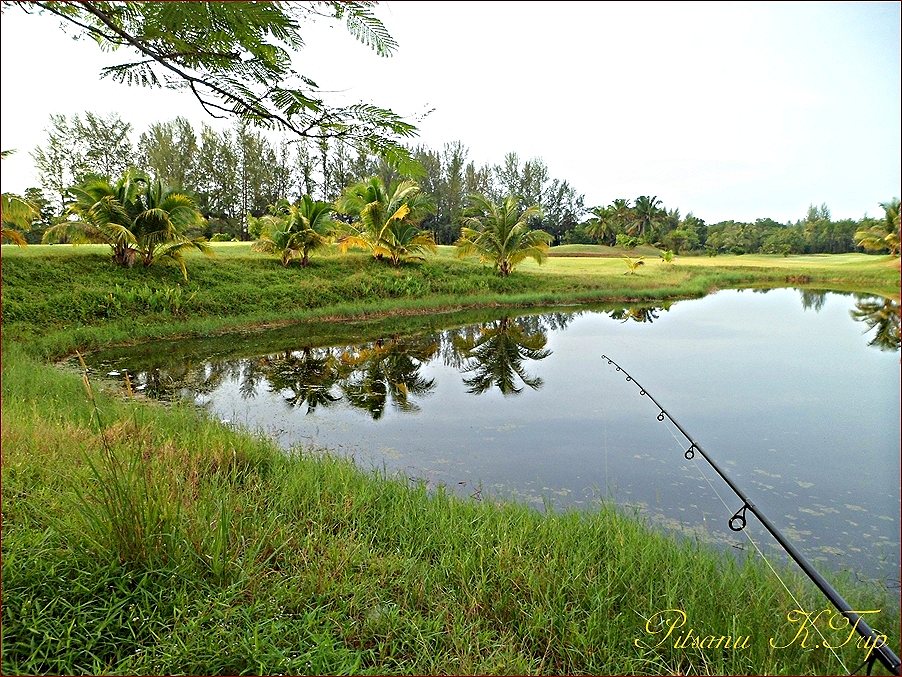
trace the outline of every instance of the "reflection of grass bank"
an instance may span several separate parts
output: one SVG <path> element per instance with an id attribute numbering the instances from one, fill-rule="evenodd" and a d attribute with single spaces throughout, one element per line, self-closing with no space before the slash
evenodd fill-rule
<path id="1" fill-rule="evenodd" d="M 104 451 L 79 377 L 53 369 L 40 360 L 83 346 L 179 333 L 202 333 L 236 324 L 381 312 L 421 314 L 431 307 L 460 307 L 475 299 L 486 304 L 612 296 L 655 299 L 655 294 L 698 295 L 733 278 L 735 284 L 782 283 L 786 271 L 662 271 L 651 265 L 638 278 L 623 277 L 621 266 L 576 274 L 547 269 L 501 281 L 472 265 L 443 260 L 394 272 L 361 258 L 323 260 L 313 270 L 316 283 L 234 246 L 220 249 L 220 261 L 189 260 L 190 282 L 180 312 L 146 307 L 161 300 L 148 294 L 99 306 L 113 287 L 176 285 L 177 270 L 122 271 L 108 267 L 102 254 L 33 248 L 21 254 L 3 249 L 3 672 L 237 673 L 244 672 L 584 672 L 837 673 L 841 668 L 826 650 L 770 649 L 770 636 L 789 643 L 796 629 L 784 620 L 792 601 L 762 563 L 734 564 L 709 550 L 652 533 L 637 521 L 605 508 L 594 514 L 542 515 L 518 505 L 496 506 L 453 498 L 369 476 L 342 461 L 308 454 L 287 458 L 272 444 L 203 419 L 192 408 L 155 406 L 100 396 L 98 405 L 114 458 L 140 460 L 134 467 L 103 465 Z M 667 642 L 653 651 L 634 647 L 634 639 L 646 639 L 645 618 L 667 608 L 683 609 L 696 632 L 751 636 L 748 650 L 677 649 Z M 132 512 L 90 527 L 76 507 L 83 498 L 96 512 L 102 489 L 113 487 Z M 811 586 L 792 575 L 790 586 L 812 612 L 826 604 Z M 879 288 L 893 280 L 870 259 L 855 274 Z M 853 603 L 870 609 L 882 605 L 859 586 L 840 584 Z M 850 669 L 862 661 L 854 641 L 839 651 Z M 898 637 L 898 615 L 873 623 Z M 831 286 L 826 274 L 802 270 L 820 285 Z M 120 524 L 116 539 L 103 525 Z M 455 285 L 474 286 L 472 296 Z"/>

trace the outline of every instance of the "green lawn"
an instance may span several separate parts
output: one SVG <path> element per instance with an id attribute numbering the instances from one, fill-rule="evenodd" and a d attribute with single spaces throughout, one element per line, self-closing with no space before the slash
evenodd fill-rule
<path id="1" fill-rule="evenodd" d="M 283 269 L 274 258 L 251 253 L 246 243 L 216 243 L 214 258 L 189 255 L 187 284 L 175 267 L 124 270 L 111 266 L 104 247 L 2 247 L 2 552 L 3 674 L 61 673 L 202 674 L 344 673 L 838 674 L 843 668 L 829 651 L 770 647 L 791 641 L 791 598 L 767 567 L 757 559 L 735 560 L 701 546 L 654 532 L 633 515 L 600 504 L 597 511 L 542 515 L 524 506 L 462 500 L 397 479 L 368 474 L 319 450 L 301 449 L 286 455 L 272 442 L 210 421 L 187 405 L 162 406 L 84 387 L 81 377 L 48 363 L 73 351 L 173 335 L 197 335 L 299 321 L 323 323 L 368 318 L 400 323 L 403 316 L 481 307 L 696 296 L 724 287 L 795 285 L 899 294 L 899 260 L 855 255 L 832 257 L 679 257 L 673 266 L 652 259 L 632 277 L 617 257 L 553 257 L 542 267 L 530 263 L 504 281 L 474 261 L 457 261 L 449 247 L 427 261 L 394 269 L 359 254 L 315 256 L 310 269 Z M 648 618 L 667 609 L 683 609 L 696 632 L 750 637 L 747 649 L 678 648 L 649 635 Z M 856 607 L 885 609 L 871 624 L 898 638 L 899 616 L 882 592 L 847 579 L 831 577 Z M 812 612 L 826 604 L 806 578 L 782 572 L 793 594 Z M 836 651 L 850 670 L 864 658 L 852 641 Z"/>

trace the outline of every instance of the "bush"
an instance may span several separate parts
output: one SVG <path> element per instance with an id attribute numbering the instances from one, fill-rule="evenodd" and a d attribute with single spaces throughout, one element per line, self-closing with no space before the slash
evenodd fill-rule
<path id="1" fill-rule="evenodd" d="M 641 243 L 640 239 L 635 237 L 621 233 L 616 235 L 616 246 L 628 249 L 632 249 L 636 247 Z"/>

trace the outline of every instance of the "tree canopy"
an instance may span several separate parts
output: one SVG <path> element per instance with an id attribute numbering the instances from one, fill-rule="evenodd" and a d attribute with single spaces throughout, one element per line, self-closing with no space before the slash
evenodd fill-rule
<path id="1" fill-rule="evenodd" d="M 543 231 L 529 229 L 530 220 L 542 217 L 541 206 L 534 204 L 524 209 L 518 196 L 509 195 L 499 204 L 480 194 L 472 194 L 470 198 L 470 206 L 464 219 L 460 238 L 456 244 L 459 257 L 478 255 L 482 261 L 492 263 L 501 277 L 507 277 L 520 262 L 530 257 L 540 264 L 545 260 L 552 236 Z"/>
<path id="2" fill-rule="evenodd" d="M 111 248 L 113 261 L 120 265 L 130 267 L 139 262 L 148 267 L 158 260 L 169 259 L 177 263 L 186 281 L 187 274 L 182 255 L 185 250 L 197 249 L 205 253 L 211 253 L 203 238 L 189 238 L 184 232 L 203 219 L 190 197 L 169 189 L 159 179 L 153 180 L 141 172 L 130 168 L 114 183 L 102 178 L 90 179 L 70 190 L 75 199 L 66 209 L 73 220 L 64 220 L 49 228 L 43 237 L 46 243 L 63 237 L 70 242 L 89 242 L 107 244 Z"/>
<path id="3" fill-rule="evenodd" d="M 291 54 L 303 48 L 302 26 L 316 19 L 343 20 L 350 34 L 381 56 L 390 56 L 398 45 L 372 10 L 373 3 L 335 0 L 328 2 L 55 2 L 11 3 L 28 13 L 50 13 L 60 18 L 76 31 L 75 37 L 92 37 L 103 50 L 128 49 L 133 55 L 126 61 L 103 69 L 100 75 L 131 85 L 188 89 L 207 113 L 215 117 L 236 116 L 249 123 L 269 129 L 284 129 L 301 137 L 334 138 L 360 144 L 404 166 L 413 166 L 408 151 L 397 141 L 416 135 L 416 128 L 389 109 L 366 102 L 341 107 L 326 102 L 317 83 L 293 69 Z"/>

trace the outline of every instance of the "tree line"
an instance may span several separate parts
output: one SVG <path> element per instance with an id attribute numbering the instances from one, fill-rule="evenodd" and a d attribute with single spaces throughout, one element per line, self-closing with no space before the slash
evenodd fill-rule
<path id="1" fill-rule="evenodd" d="M 279 255 L 285 268 L 295 261 L 306 268 L 310 253 L 334 241 L 344 254 L 350 247 L 368 250 L 377 261 L 388 260 L 395 268 L 407 260 L 421 260 L 437 247 L 432 232 L 420 228 L 423 219 L 436 212 L 436 205 L 413 179 L 387 184 L 376 175 L 347 187 L 335 202 L 317 201 L 306 193 L 293 205 L 283 198 L 268 207 L 268 214 L 259 218 L 247 215 L 247 230 L 255 235 L 254 250 Z M 116 181 L 92 175 L 68 189 L 64 215 L 45 229 L 41 242 L 95 243 L 109 245 L 113 262 L 123 267 L 150 266 L 160 260 L 171 260 L 179 266 L 186 282 L 188 278 L 183 253 L 191 248 L 212 255 L 206 236 L 193 236 L 192 229 L 207 223 L 192 196 L 169 187 L 162 179 L 130 166 Z M 544 262 L 552 235 L 530 227 L 529 219 L 543 217 L 539 205 L 522 208 L 518 196 L 507 195 L 501 207 L 482 194 L 471 194 L 457 247 L 459 256 L 479 255 L 483 262 L 493 264 L 498 275 L 506 276 L 527 257 Z"/>
<path id="2" fill-rule="evenodd" d="M 885 217 L 833 220 L 826 204 L 810 206 L 804 218 L 793 222 L 781 223 L 769 218 L 760 218 L 752 222 L 728 220 L 710 224 L 690 212 L 683 218 L 678 208 L 667 210 L 656 196 L 639 196 L 636 200 L 616 199 L 609 205 L 591 208 L 589 218 L 569 233 L 565 240 L 574 243 L 598 243 L 629 248 L 642 244 L 650 244 L 676 254 L 703 252 L 713 256 L 721 253 L 737 255 L 754 253 L 787 255 L 871 251 L 899 254 L 899 199 L 880 204 Z"/>
<path id="3" fill-rule="evenodd" d="M 530 226 L 547 231 L 558 242 L 579 222 L 585 199 L 568 181 L 552 177 L 546 164 L 539 158 L 522 161 L 516 153 L 508 153 L 500 165 L 476 164 L 462 142 L 447 143 L 440 151 L 422 145 L 408 148 L 415 164 L 405 172 L 386 158 L 340 140 L 279 138 L 275 141 L 239 120 L 231 129 L 218 131 L 204 123 L 198 133 L 186 118 L 154 123 L 131 144 L 132 126 L 117 115 L 102 116 L 89 112 L 77 116 L 52 115 L 45 142 L 32 152 L 41 187 L 28 189 L 24 196 L 40 207 L 41 216 L 30 239 L 38 242 L 43 228 L 64 215 L 69 187 L 91 178 L 116 179 L 132 166 L 142 168 L 172 188 L 192 195 L 207 223 L 199 234 L 211 237 L 219 232 L 237 239 L 251 239 L 248 216 L 260 218 L 282 199 L 295 204 L 304 194 L 325 202 L 334 202 L 346 188 L 372 176 L 378 176 L 386 187 L 414 178 L 436 207 L 421 224 L 439 244 L 451 244 L 459 238 L 462 215 L 469 194 L 480 193 L 498 202 L 511 193 L 519 195 L 524 203 L 541 205 L 543 216 L 534 218 Z"/>
<path id="4" fill-rule="evenodd" d="M 304 195 L 333 204 L 349 187 L 376 175 L 387 190 L 406 180 L 415 180 L 433 207 L 418 225 L 430 233 L 436 244 L 452 244 L 460 238 L 469 196 L 478 193 L 499 204 L 509 195 L 519 196 L 523 204 L 541 207 L 529 216 L 529 227 L 547 232 L 552 244 L 603 244 L 628 248 L 647 243 L 675 253 L 779 254 L 842 253 L 856 251 L 884 251 L 899 254 L 898 199 L 882 204 L 886 218 L 832 219 L 828 205 L 811 206 L 804 218 L 784 224 L 765 217 L 752 222 L 730 220 L 709 224 L 691 212 L 682 217 L 679 207 L 668 209 L 656 195 L 614 199 L 609 205 L 585 207 L 585 196 L 566 180 L 553 177 L 541 158 L 522 160 L 516 152 L 507 153 L 500 164 L 476 164 L 461 140 L 446 144 L 440 150 L 421 145 L 408 148 L 415 163 L 400 171 L 396 163 L 339 139 L 280 138 L 275 141 L 240 120 L 221 132 L 203 123 L 199 132 L 183 117 L 151 124 L 132 144 L 132 125 L 114 114 L 103 116 L 88 112 L 78 116 L 51 115 L 46 140 L 32 154 L 42 187 L 29 188 L 23 196 L 41 212 L 26 240 L 38 242 L 45 228 L 64 218 L 70 187 L 91 178 L 120 177 L 130 166 L 140 167 L 174 189 L 192 195 L 203 218 L 188 235 L 199 238 L 248 240 L 260 235 L 250 230 L 254 220 L 272 213 L 275 205 L 298 203 Z"/>

